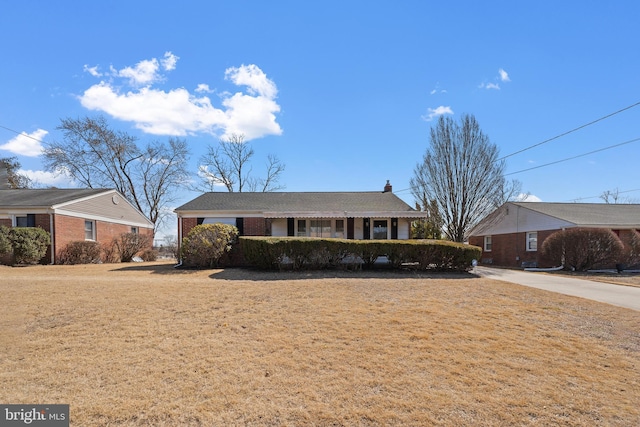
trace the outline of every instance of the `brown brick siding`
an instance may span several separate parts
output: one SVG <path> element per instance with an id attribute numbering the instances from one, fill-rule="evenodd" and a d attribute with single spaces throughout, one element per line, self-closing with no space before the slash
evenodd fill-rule
<path id="1" fill-rule="evenodd" d="M 263 218 L 244 218 L 243 223 L 244 228 L 243 235 L 248 236 L 262 236 L 269 235 L 266 233 L 267 227 L 267 220 Z M 269 223 L 270 226 L 270 220 Z"/>
<path id="2" fill-rule="evenodd" d="M 72 217 L 63 215 L 54 215 L 55 241 L 55 247 L 56 253 L 72 242 L 85 240 L 85 218 Z M 131 226 L 122 224 L 118 224 L 101 221 L 95 221 L 95 227 L 96 241 L 102 245 L 110 245 L 114 238 L 118 237 L 122 234 L 131 232 Z M 148 235 L 153 237 L 153 229 L 143 228 L 138 227 L 138 232 L 142 235 Z"/>
<path id="3" fill-rule="evenodd" d="M 526 232 L 497 235 L 492 235 L 492 250 L 489 252 L 484 251 L 484 236 L 474 236 L 469 239 L 469 243 L 481 247 L 483 250 L 480 262 L 482 263 L 508 267 L 521 267 L 524 262 L 534 262 L 540 267 L 550 267 L 554 266 L 552 262 L 542 256 L 541 251 L 542 244 L 547 237 L 557 230 L 546 230 L 544 231 L 538 231 L 537 242 L 538 251 L 526 251 Z"/>
<path id="4" fill-rule="evenodd" d="M 11 219 L 7 218 L 3 218 L 1 219 L 0 220 L 0 226 L 11 227 L 12 223 Z"/>

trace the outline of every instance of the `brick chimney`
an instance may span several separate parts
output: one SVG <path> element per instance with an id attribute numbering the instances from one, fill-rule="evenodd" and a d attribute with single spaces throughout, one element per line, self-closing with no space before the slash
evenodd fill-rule
<path id="1" fill-rule="evenodd" d="M 387 180 L 386 185 L 384 187 L 384 192 L 392 192 L 392 185 L 391 185 L 389 180 Z"/>

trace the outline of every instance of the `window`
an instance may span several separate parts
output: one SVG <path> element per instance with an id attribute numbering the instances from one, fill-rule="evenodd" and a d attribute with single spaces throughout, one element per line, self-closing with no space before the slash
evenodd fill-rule
<path id="1" fill-rule="evenodd" d="M 95 223 L 94 221 L 86 220 L 85 223 L 85 240 L 96 240 L 95 237 Z"/>
<path id="2" fill-rule="evenodd" d="M 131 233 L 134 234 L 138 234 L 139 232 L 139 231 L 138 227 L 131 227 Z"/>
<path id="3" fill-rule="evenodd" d="M 487 252 L 491 252 L 492 248 L 492 236 L 484 236 L 484 251 Z"/>
<path id="4" fill-rule="evenodd" d="M 529 251 L 537 251 L 537 232 L 528 232 L 526 235 L 526 250 Z"/>
<path id="5" fill-rule="evenodd" d="M 385 240 L 388 238 L 387 231 L 388 231 L 387 220 L 374 220 L 373 225 L 373 239 L 378 239 Z"/>
<path id="6" fill-rule="evenodd" d="M 299 219 L 298 221 L 298 225 L 297 236 L 301 236 L 303 237 L 307 235 L 307 233 L 306 220 L 302 219 Z"/>
<path id="7" fill-rule="evenodd" d="M 35 214 L 26 214 L 28 215 L 21 216 L 17 216 L 15 217 L 16 227 L 35 227 Z"/>
<path id="8" fill-rule="evenodd" d="M 331 237 L 331 220 L 310 220 L 310 237 Z"/>
<path id="9" fill-rule="evenodd" d="M 344 238 L 344 220 L 340 219 L 335 221 L 335 233 L 334 237 L 339 238 Z"/>

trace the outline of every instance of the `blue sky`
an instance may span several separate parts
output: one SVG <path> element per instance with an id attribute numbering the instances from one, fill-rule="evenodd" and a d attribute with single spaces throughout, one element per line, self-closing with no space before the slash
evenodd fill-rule
<path id="1" fill-rule="evenodd" d="M 39 141 L 19 135 L 23 133 L 44 142 L 62 139 L 57 127 L 62 118 L 104 115 L 114 127 L 136 135 L 141 141 L 164 140 L 176 135 L 188 140 L 194 174 L 207 147 L 232 132 L 245 134 L 255 150 L 253 169 L 260 176 L 267 154 L 275 154 L 287 166 L 281 180 L 287 191 L 379 191 L 389 179 L 398 195 L 412 205 L 408 182 L 429 143 L 429 130 L 442 113 L 455 119 L 471 113 L 504 157 L 640 102 L 640 3 L 635 1 L 527 2 L 499 1 L 331 1 L 314 2 L 272 1 L 120 1 L 100 2 L 66 1 L 5 2 L 0 18 L 0 36 L 3 58 L 0 70 L 0 157 L 17 156 L 25 172 L 43 185 L 72 186 L 64 177 L 53 177 L 43 171 Z M 640 137 L 640 104 L 560 138 L 507 158 L 507 170 L 535 200 L 554 202 L 600 202 L 599 194 L 618 189 L 626 199 L 640 201 L 640 180 L 637 169 L 640 141 L 624 143 Z M 606 150 L 549 166 L 543 165 L 616 145 Z M 184 192 L 182 203 L 197 195 Z"/>

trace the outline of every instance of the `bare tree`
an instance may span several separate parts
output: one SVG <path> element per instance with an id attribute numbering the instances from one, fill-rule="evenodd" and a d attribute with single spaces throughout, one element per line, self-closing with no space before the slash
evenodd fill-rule
<path id="1" fill-rule="evenodd" d="M 44 155 L 46 170 L 69 176 L 80 184 L 89 188 L 114 188 L 120 192 L 154 224 L 157 231 L 162 222 L 166 204 L 174 200 L 174 192 L 181 185 L 185 185 L 189 175 L 187 169 L 188 151 L 186 141 L 172 138 L 167 143 L 153 142 L 140 149 L 136 138 L 124 132 L 111 129 L 103 116 L 97 118 L 63 119 L 58 129 L 62 131 L 64 136 L 63 141 L 45 144 Z"/>
<path id="2" fill-rule="evenodd" d="M 267 159 L 265 178 L 257 178 L 253 176 L 250 161 L 254 154 L 254 150 L 244 139 L 244 135 L 232 134 L 227 140 L 220 140 L 217 147 L 209 146 L 206 154 L 201 157 L 199 171 L 204 185 L 198 188 L 199 190 L 214 191 L 216 186 L 222 185 L 230 192 L 256 191 L 263 192 L 277 191 L 285 187 L 277 183 L 286 166 L 275 155 L 269 155 Z"/>
<path id="3" fill-rule="evenodd" d="M 411 180 L 412 193 L 419 203 L 434 201 L 444 225 L 444 234 L 448 239 L 462 243 L 471 229 L 483 218 L 501 204 L 517 195 L 520 188 L 518 181 L 508 183 L 504 176 L 505 162 L 498 160 L 498 149 L 481 130 L 474 116 L 465 114 L 457 124 L 450 118 L 441 117 L 430 133 L 430 144 L 422 160 L 414 170 L 414 176 Z"/>
<path id="4" fill-rule="evenodd" d="M 0 158 L 0 178 L 3 182 L 0 182 L 0 188 L 21 189 L 31 188 L 33 184 L 32 180 L 27 176 L 18 172 L 21 167 L 20 163 L 16 157 L 9 157 L 7 158 Z"/>

